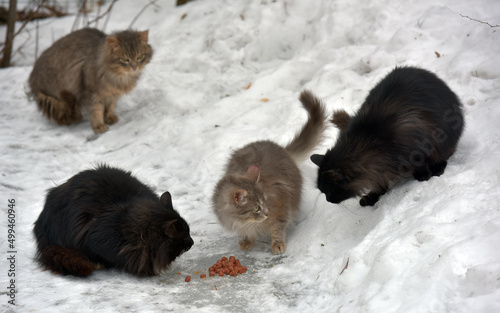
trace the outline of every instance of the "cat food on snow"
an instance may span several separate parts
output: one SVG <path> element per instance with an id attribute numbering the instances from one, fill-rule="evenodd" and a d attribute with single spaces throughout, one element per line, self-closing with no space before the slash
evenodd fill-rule
<path id="1" fill-rule="evenodd" d="M 225 275 L 234 276 L 238 276 L 238 274 L 242 274 L 247 271 L 247 267 L 241 265 L 240 260 L 235 258 L 235 256 L 230 256 L 229 259 L 225 256 L 215 262 L 209 269 L 209 276 L 212 277 L 216 275 L 222 277 Z M 185 282 L 190 282 L 192 277 L 188 275 L 185 280 Z M 206 278 L 206 274 L 200 274 L 200 278 L 202 279 Z M 196 271 L 195 274 L 199 274 L 199 271 Z"/>
<path id="2" fill-rule="evenodd" d="M 217 274 L 220 276 L 228 275 L 233 276 L 237 276 L 238 274 L 242 274 L 247 271 L 247 267 L 241 265 L 240 261 L 233 256 L 230 256 L 229 259 L 224 256 L 219 260 L 211 267 L 209 269 L 209 276 L 214 276 Z"/>

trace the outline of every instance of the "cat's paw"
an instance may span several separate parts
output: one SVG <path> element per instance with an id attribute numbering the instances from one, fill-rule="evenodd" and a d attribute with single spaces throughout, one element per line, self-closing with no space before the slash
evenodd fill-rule
<path id="1" fill-rule="evenodd" d="M 84 260 L 77 260 L 79 261 L 74 261 L 67 264 L 68 266 L 68 272 L 76 276 L 84 277 L 88 276 L 93 272 L 96 267 L 96 266 L 93 262 Z"/>
<path id="2" fill-rule="evenodd" d="M 373 193 L 369 193 L 361 198 L 359 202 L 361 206 L 374 206 L 376 202 L 378 202 L 380 195 L 381 194 Z"/>
<path id="3" fill-rule="evenodd" d="M 108 125 L 104 124 L 100 124 L 102 125 L 93 126 L 93 128 L 94 132 L 98 134 L 98 133 L 102 133 L 106 132 L 109 128 Z"/>
<path id="4" fill-rule="evenodd" d="M 425 181 L 429 180 L 432 176 L 432 174 L 430 170 L 427 167 L 425 168 L 416 169 L 413 174 L 413 177 L 418 181 Z"/>
<path id="5" fill-rule="evenodd" d="M 273 254 L 281 254 L 285 252 L 286 250 L 286 243 L 284 242 L 273 242 L 271 246 L 271 247 Z"/>
<path id="6" fill-rule="evenodd" d="M 106 116 L 105 119 L 105 123 L 109 125 L 115 124 L 119 119 L 117 115 L 113 114 L 112 115 Z"/>
<path id="7" fill-rule="evenodd" d="M 255 240 L 247 239 L 243 239 L 239 242 L 239 246 L 241 250 L 249 250 L 253 248 L 255 244 Z"/>
<path id="8" fill-rule="evenodd" d="M 440 163 L 430 164 L 429 166 L 432 176 L 439 176 L 444 173 L 444 171 L 447 165 L 447 161 L 444 161 Z"/>

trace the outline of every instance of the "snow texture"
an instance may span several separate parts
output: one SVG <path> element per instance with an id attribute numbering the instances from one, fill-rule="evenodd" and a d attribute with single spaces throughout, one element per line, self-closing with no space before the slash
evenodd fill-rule
<path id="1" fill-rule="evenodd" d="M 412 1 L 344 0 L 331 1 L 275 0 L 244 1 L 198 0 L 177 8 L 172 0 L 164 0 L 146 9 L 133 26 L 139 30 L 149 29 L 150 42 L 156 52 L 134 91 L 119 100 L 117 113 L 121 120 L 102 135 L 95 136 L 87 120 L 65 128 L 43 118 L 27 95 L 27 80 L 33 66 L 36 39 L 34 23 L 15 40 L 15 66 L 0 70 L 0 236 L 0 311 L 5 312 L 430 312 L 500 312 L 500 115 L 500 26 L 500 0 L 477 0 Z M 301 212 L 288 233 L 286 253 L 277 257 L 271 253 L 269 242 L 260 241 L 251 252 L 239 251 L 237 236 L 222 229 L 211 208 L 211 195 L 231 151 L 255 140 L 268 139 L 285 145 L 306 121 L 306 114 L 297 99 L 300 91 L 307 87 L 324 100 L 329 112 L 342 108 L 351 113 L 357 110 L 371 88 L 397 65 L 413 65 L 433 71 L 457 93 L 465 107 L 466 129 L 445 173 L 426 182 L 408 181 L 400 184 L 382 197 L 375 207 L 360 207 L 356 198 L 334 206 L 315 188 L 316 168 L 309 160 L 300 166 L 305 182 Z M 35 244 L 31 229 L 44 205 L 46 191 L 81 171 L 103 162 L 129 170 L 160 194 L 167 190 L 172 193 L 174 206 L 190 225 L 195 246 L 175 261 L 164 276 L 141 279 L 116 270 L 99 270 L 86 279 L 55 275 L 34 263 Z M 16 199 L 15 264 L 16 307 L 9 305 L 8 199 Z M 75 16 L 39 21 L 39 52 L 71 30 Z M 202 280 L 194 272 L 207 273 L 208 267 L 223 256 L 235 255 L 250 271 L 237 277 L 212 277 Z M 124 30 L 147 1 L 117 1 L 106 31 Z M 325 142 L 315 151 L 321 153 L 333 145 L 338 131 L 330 126 Z M 190 284 L 183 281 L 187 275 L 194 277 Z M 5 38 L 5 26 L 1 26 L 0 38 Z"/>

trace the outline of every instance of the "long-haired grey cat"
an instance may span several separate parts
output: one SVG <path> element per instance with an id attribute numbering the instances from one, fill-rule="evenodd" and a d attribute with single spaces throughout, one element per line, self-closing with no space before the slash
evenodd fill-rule
<path id="1" fill-rule="evenodd" d="M 297 164 L 305 160 L 320 141 L 327 124 L 327 118 L 322 102 L 307 90 L 301 93 L 300 100 L 310 116 L 301 130 L 289 144 L 283 147 L 271 141 L 259 141 L 251 143 L 233 152 L 226 167 L 226 172 L 217 185 L 213 194 L 213 209 L 223 227 L 231 231 L 237 232 L 241 238 L 239 245 L 242 250 L 248 250 L 254 247 L 256 238 L 268 235 L 272 238 L 271 249 L 274 254 L 284 253 L 286 249 L 286 230 L 292 220 L 299 210 L 301 200 L 302 182 L 302 176 Z"/>

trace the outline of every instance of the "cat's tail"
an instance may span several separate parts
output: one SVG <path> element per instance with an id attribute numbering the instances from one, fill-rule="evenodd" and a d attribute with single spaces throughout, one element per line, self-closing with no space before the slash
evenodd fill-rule
<path id="1" fill-rule="evenodd" d="M 348 127 L 349 124 L 351 120 L 351 117 L 345 110 L 342 109 L 334 111 L 332 118 L 330 121 L 332 123 L 338 128 L 342 131 L 345 131 Z"/>
<path id="2" fill-rule="evenodd" d="M 300 95 L 299 99 L 309 115 L 308 120 L 301 130 L 296 134 L 294 138 L 285 148 L 292 156 L 297 163 L 308 159 L 310 155 L 317 145 L 322 141 L 325 128 L 326 130 L 328 117 L 324 107 L 320 99 L 317 98 L 313 93 L 308 90 L 303 90 Z"/>
<path id="3" fill-rule="evenodd" d="M 88 259 L 83 253 L 77 250 L 69 248 L 65 248 L 57 246 L 47 246 L 38 252 L 38 260 L 41 265 L 54 272 L 66 275 L 72 275 L 81 277 L 85 277 L 91 274 L 96 268 L 96 264 Z"/>
<path id="4" fill-rule="evenodd" d="M 82 118 L 80 106 L 78 104 L 75 97 L 72 93 L 65 91 L 61 92 L 60 96 L 62 100 L 60 100 L 52 96 L 45 94 L 39 91 L 34 93 L 35 98 L 39 108 L 44 116 L 55 121 L 58 125 L 68 125 L 80 121 Z"/>

